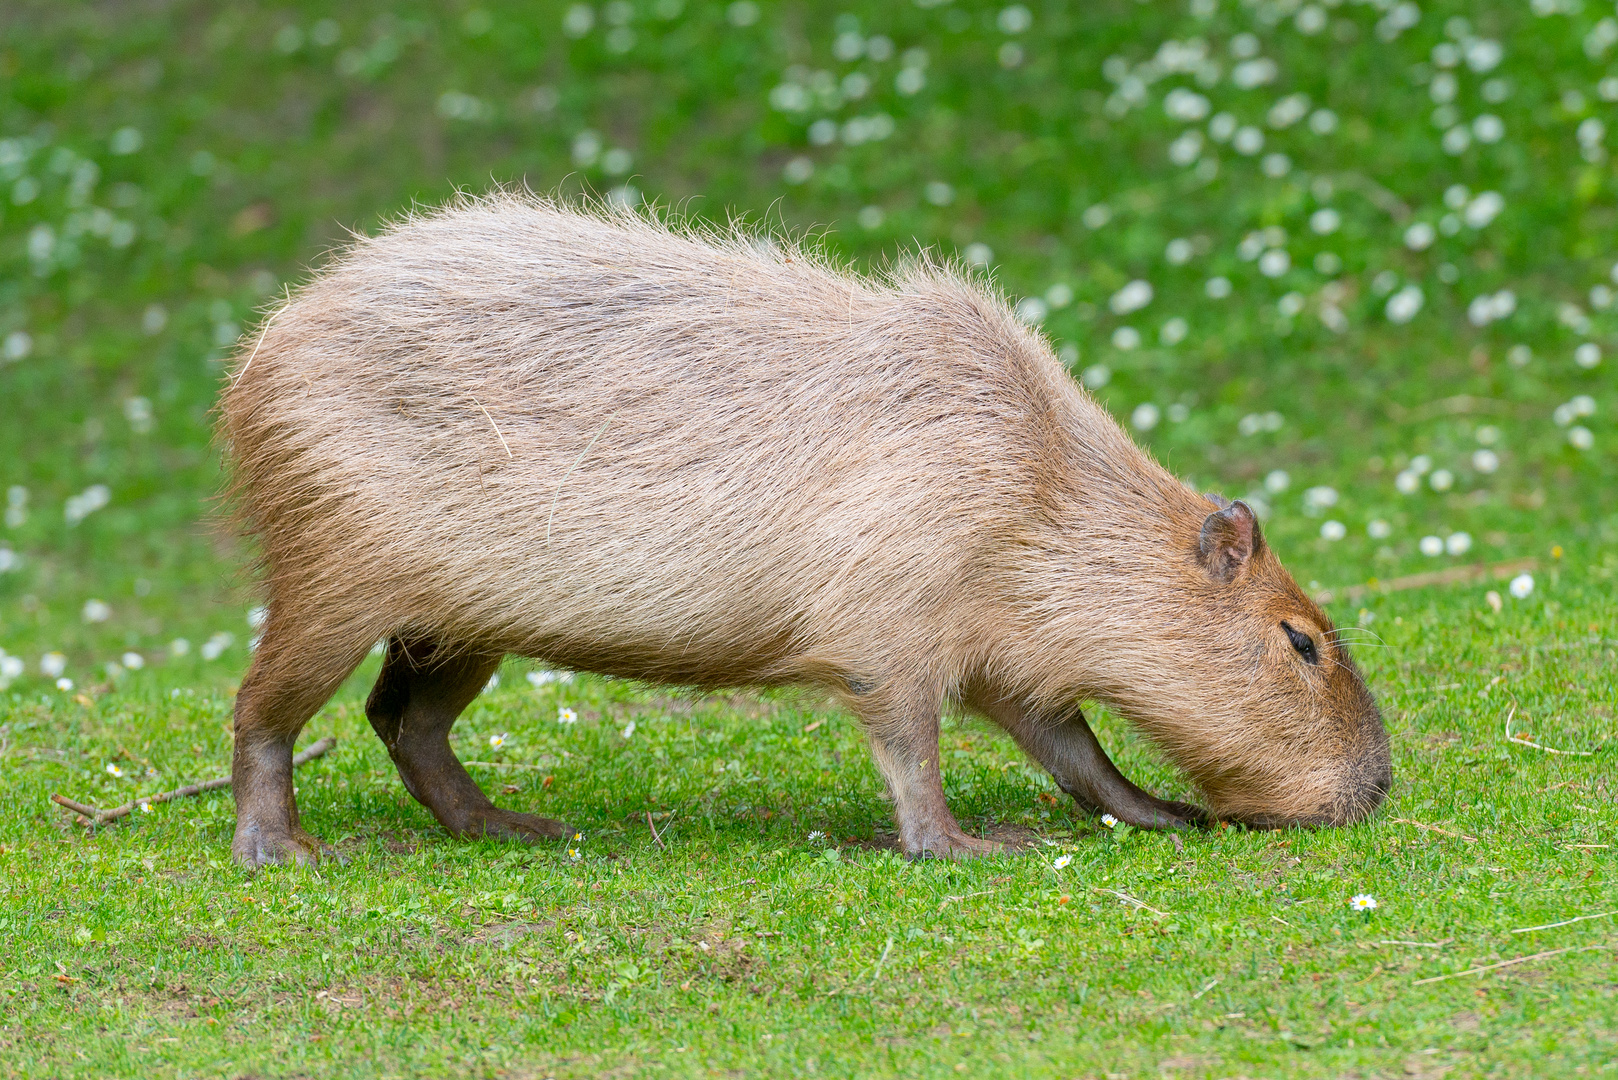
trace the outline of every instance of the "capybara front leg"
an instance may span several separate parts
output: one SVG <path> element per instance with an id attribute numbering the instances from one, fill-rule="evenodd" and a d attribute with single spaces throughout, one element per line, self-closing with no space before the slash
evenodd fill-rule
<path id="1" fill-rule="evenodd" d="M 571 828 L 559 821 L 495 807 L 464 769 L 449 744 L 449 732 L 461 712 L 480 692 L 500 662 L 500 654 L 447 648 L 429 640 L 390 639 L 383 668 L 366 705 L 368 718 L 385 745 L 408 791 L 454 836 L 465 838 L 489 836 L 534 843 L 571 836 Z"/>
<path id="2" fill-rule="evenodd" d="M 939 714 L 936 706 L 896 716 L 865 718 L 872 751 L 893 800 L 901 850 L 909 857 L 961 858 L 1005 851 L 1003 844 L 964 833 L 946 804 L 941 782 L 939 739 Z"/>
<path id="3" fill-rule="evenodd" d="M 305 723 L 332 695 L 365 654 L 365 647 L 346 647 L 333 643 L 326 649 L 302 649 L 285 628 L 288 621 L 277 616 L 272 606 L 271 619 L 235 702 L 232 788 L 236 811 L 236 827 L 231 851 L 236 861 L 249 868 L 278 863 L 315 864 L 323 854 L 336 854 L 301 827 L 293 787 L 293 747 Z"/>
<path id="4" fill-rule="evenodd" d="M 1109 813 L 1120 821 L 1134 826 L 1151 829 L 1179 829 L 1206 822 L 1206 812 L 1191 804 L 1155 798 L 1124 777 L 1107 755 L 1077 706 L 1051 717 L 1036 715 L 1014 702 L 1000 699 L 971 703 L 1003 727 L 1026 752 L 1049 771 L 1059 786 L 1086 810 Z"/>

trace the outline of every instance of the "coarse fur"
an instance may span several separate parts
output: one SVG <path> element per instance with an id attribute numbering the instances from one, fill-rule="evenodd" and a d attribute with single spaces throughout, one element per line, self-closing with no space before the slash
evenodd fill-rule
<path id="1" fill-rule="evenodd" d="M 1083 804 L 1147 826 L 1184 826 L 1199 810 L 1153 799 L 1116 774 L 1076 707 L 1100 699 L 1137 724 L 1184 770 L 1218 816 L 1260 824 L 1352 822 L 1371 810 L 1388 787 L 1388 742 L 1374 703 L 1330 624 L 1269 551 L 1248 508 L 1189 490 L 1143 452 L 984 284 L 918 256 L 876 278 L 861 277 L 790 241 L 664 222 L 643 213 L 500 192 L 409 217 L 353 244 L 270 316 L 237 363 L 221 407 L 234 504 L 261 552 L 269 618 L 237 702 L 237 857 L 249 863 L 316 858 L 319 843 L 298 828 L 287 760 L 296 733 L 381 637 L 390 650 L 368 710 L 412 792 L 458 835 L 561 836 L 562 824 L 494 809 L 448 752 L 448 727 L 506 653 L 563 667 L 701 688 L 810 682 L 832 689 L 866 724 L 910 853 L 967 854 L 994 846 L 963 834 L 944 806 L 937 774 L 938 711 L 952 702 L 999 722 Z M 1314 643 L 1313 663 L 1291 642 L 1282 622 Z"/>

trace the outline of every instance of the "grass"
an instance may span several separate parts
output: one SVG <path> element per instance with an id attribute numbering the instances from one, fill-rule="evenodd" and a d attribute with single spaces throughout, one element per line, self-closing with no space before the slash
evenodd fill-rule
<path id="1" fill-rule="evenodd" d="M 595 6 L 439 5 L 12 5 L 0 29 L 0 393 L 12 405 L 0 429 L 0 793 L 14 809 L 0 827 L 0 1075 L 943 1075 L 1078 1076 L 1598 1075 L 1618 1071 L 1618 915 L 1513 933 L 1618 909 L 1613 771 L 1618 550 L 1614 278 L 1618 178 L 1608 153 L 1618 62 L 1596 7 L 1431 4 L 1404 30 L 1390 7 L 1192 4 L 998 6 L 645 3 Z M 1035 838 L 1033 854 L 949 866 L 894 857 L 879 782 L 851 720 L 808 692 L 697 697 L 590 677 L 532 687 L 515 661 L 456 728 L 461 755 L 506 805 L 565 818 L 584 832 L 577 852 L 450 842 L 403 790 L 359 709 L 374 659 L 308 728 L 341 742 L 298 777 L 306 823 L 347 855 L 344 866 L 245 875 L 229 864 L 229 798 L 186 799 L 92 835 L 47 801 L 53 791 L 107 807 L 225 770 L 232 690 L 247 662 L 248 554 L 209 518 L 219 472 L 208 429 L 222 361 L 238 333 L 352 229 L 493 180 L 574 194 L 585 189 L 810 232 L 860 266 L 920 244 L 983 262 L 1118 417 L 1183 476 L 1265 505 L 1267 534 L 1303 583 L 1333 592 L 1333 617 L 1381 636 L 1358 653 L 1393 733 L 1395 790 L 1376 820 L 1333 832 L 1142 834 L 1081 817 L 1001 736 L 963 719 L 947 730 L 946 791 L 965 825 Z M 1161 794 L 1189 794 L 1149 748 L 1103 711 L 1097 728 L 1127 773 Z M 1534 560 L 1526 597 L 1491 579 L 1383 591 L 1419 572 Z M 1216 140 L 1213 121 L 1175 87 L 1264 136 L 1256 154 Z M 1169 72 L 1194 58 L 1196 37 L 1220 71 Z M 1425 980 L 1542 953 L 1538 959 L 1434 983 Z"/>

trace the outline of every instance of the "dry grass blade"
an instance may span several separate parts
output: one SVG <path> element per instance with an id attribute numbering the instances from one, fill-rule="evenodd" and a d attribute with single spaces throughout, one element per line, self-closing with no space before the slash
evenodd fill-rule
<path id="1" fill-rule="evenodd" d="M 1106 887 L 1092 886 L 1096 891 L 1108 893 L 1139 909 L 1146 910 L 1163 917 L 1167 917 L 1169 913 L 1152 907 L 1126 893 Z"/>
<path id="2" fill-rule="evenodd" d="M 1581 952 L 1604 948 L 1602 944 L 1580 947 L 1570 947 L 1546 951 L 1492 964 L 1475 967 L 1461 971 L 1414 981 L 1411 985 L 1421 985 L 1479 974 L 1537 960 L 1544 959 L 1571 952 Z"/>
<path id="3" fill-rule="evenodd" d="M 1383 946 L 1401 946 L 1427 948 L 1441 948 L 1453 943 L 1454 938 L 1448 938 L 1437 942 L 1424 942 L 1404 940 L 1384 940 L 1377 943 Z"/>
<path id="4" fill-rule="evenodd" d="M 1515 929 L 1510 933 L 1517 934 L 1539 931 L 1569 925 L 1580 922 L 1608 917 L 1618 914 L 1618 910 L 1586 915 L 1551 923 Z"/>
<path id="5" fill-rule="evenodd" d="M 1421 830 L 1458 838 L 1470 843 L 1478 843 L 1478 838 L 1468 835 L 1459 833 L 1436 826 L 1426 824 L 1409 819 L 1395 818 L 1389 819 L 1391 823 L 1403 823 L 1417 828 Z"/>
<path id="6" fill-rule="evenodd" d="M 1508 742 L 1555 755 L 1574 756 L 1595 756 L 1595 751 L 1581 751 L 1565 750 L 1549 747 L 1520 736 L 1514 736 L 1511 731 L 1511 725 L 1517 706 L 1513 704 L 1505 723 L 1506 738 Z"/>

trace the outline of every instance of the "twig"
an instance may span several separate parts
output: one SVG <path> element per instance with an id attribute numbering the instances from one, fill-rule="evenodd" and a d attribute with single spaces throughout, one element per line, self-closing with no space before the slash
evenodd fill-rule
<path id="1" fill-rule="evenodd" d="M 1519 964 L 1572 952 L 1579 952 L 1605 948 L 1603 944 L 1581 947 L 1570 947 L 1542 952 L 1492 964 L 1471 968 L 1461 971 L 1414 981 L 1411 985 L 1420 985 L 1487 972 Z"/>
<path id="2" fill-rule="evenodd" d="M 894 944 L 894 938 L 890 935 L 887 939 L 884 949 L 877 963 L 870 980 L 873 985 L 879 977 Z"/>
<path id="3" fill-rule="evenodd" d="M 1400 940 L 1384 940 L 1377 943 L 1383 946 L 1403 946 L 1427 948 L 1441 948 L 1454 942 L 1452 937 L 1438 942 L 1424 942 Z"/>
<path id="4" fill-rule="evenodd" d="M 514 456 L 495 422 L 484 406 L 474 397 L 468 395 L 470 399 L 483 413 L 490 424 L 502 445 L 506 451 L 509 459 L 514 459 Z"/>
<path id="5" fill-rule="evenodd" d="M 1168 917 L 1169 913 L 1152 907 L 1126 893 L 1106 887 L 1092 886 L 1093 889 L 1111 894 L 1139 909 L 1150 911 L 1160 916 Z"/>
<path id="6" fill-rule="evenodd" d="M 1506 740 L 1512 743 L 1555 755 L 1576 756 L 1595 756 L 1595 751 L 1582 751 L 1562 750 L 1540 744 L 1519 736 L 1513 736 L 1511 732 L 1511 723 L 1516 710 L 1516 704 L 1514 703 L 1505 722 Z"/>
<path id="7" fill-rule="evenodd" d="M 647 811 L 645 815 L 647 823 L 653 839 L 659 848 L 667 851 L 667 847 L 660 836 L 656 828 L 650 811 Z"/>
<path id="8" fill-rule="evenodd" d="M 1407 824 L 1422 830 L 1462 839 L 1472 843 L 1478 842 L 1476 837 L 1467 835 L 1408 819 L 1394 818 L 1389 822 Z"/>
<path id="9" fill-rule="evenodd" d="M 1618 913 L 1618 911 L 1609 911 L 1601 913 L 1581 916 L 1557 922 L 1512 930 L 1511 933 L 1518 934 L 1543 930 L 1564 926 L 1579 922 L 1608 917 Z"/>
<path id="10" fill-rule="evenodd" d="M 107 810 L 100 810 L 56 794 L 51 795 L 51 800 L 80 816 L 84 824 L 91 827 L 102 826 L 127 816 L 139 808 L 229 787 L 232 781 L 228 776 L 201 782 L 170 791 L 140 798 L 126 805 Z M 294 768 L 324 755 L 336 746 L 337 740 L 327 736 L 292 758 Z"/>
<path id="11" fill-rule="evenodd" d="M 1190 1000 L 1195 1000 L 1199 999 L 1221 982 L 1223 978 L 1214 978 L 1204 985 Z"/>
<path id="12" fill-rule="evenodd" d="M 550 542 L 552 525 L 560 493 L 567 480 L 582 461 L 596 442 L 605 431 L 618 410 L 614 410 L 607 418 L 596 434 L 589 442 L 559 483 L 553 498 L 547 522 L 547 527 L 544 545 L 548 547 Z"/>
<path id="13" fill-rule="evenodd" d="M 1491 576 L 1497 579 L 1503 579 L 1537 568 L 1537 559 L 1529 558 L 1493 564 L 1477 564 L 1418 574 L 1389 580 L 1349 586 L 1340 590 L 1327 589 L 1316 592 L 1314 598 L 1317 602 L 1328 603 L 1335 599 L 1357 602 L 1372 593 L 1385 593 L 1482 580 Z"/>

